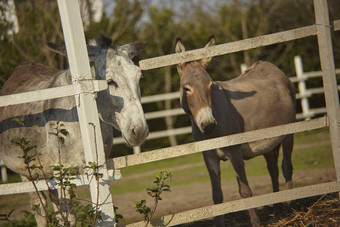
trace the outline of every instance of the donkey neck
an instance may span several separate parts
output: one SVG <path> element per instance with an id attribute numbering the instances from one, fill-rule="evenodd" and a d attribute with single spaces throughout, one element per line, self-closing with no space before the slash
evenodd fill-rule
<path id="1" fill-rule="evenodd" d="M 214 82 L 211 87 L 212 111 L 215 118 L 217 122 L 217 129 L 212 137 L 220 136 L 221 134 L 228 135 L 240 132 L 243 130 L 244 125 L 244 121 L 242 117 L 233 103 L 233 98 L 227 90 L 223 89 L 218 83 Z"/>

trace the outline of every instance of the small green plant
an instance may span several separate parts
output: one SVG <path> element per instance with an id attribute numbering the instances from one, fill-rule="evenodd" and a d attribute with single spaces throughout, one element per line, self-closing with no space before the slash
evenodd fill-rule
<path id="1" fill-rule="evenodd" d="M 154 174 L 154 175 L 156 179 L 153 183 L 157 184 L 156 185 L 156 186 L 149 188 L 147 188 L 146 193 L 154 199 L 154 205 L 152 209 L 146 205 L 146 200 L 144 199 L 140 200 L 135 203 L 134 207 L 138 213 L 139 213 L 144 216 L 144 220 L 146 223 L 145 227 L 149 224 L 156 211 L 158 204 L 159 201 L 162 200 L 161 195 L 164 192 L 170 192 L 170 186 L 164 183 L 167 179 L 171 178 L 172 174 L 168 171 L 162 171 Z"/>
<path id="2" fill-rule="evenodd" d="M 118 207 L 114 205 L 115 219 L 115 223 L 118 223 L 122 218 L 123 220 L 123 215 L 119 214 L 118 211 Z"/>
<path id="3" fill-rule="evenodd" d="M 31 141 L 28 139 L 28 135 L 26 135 L 20 138 L 12 138 L 10 142 L 12 143 L 10 144 L 17 147 L 22 151 L 23 155 L 19 157 L 24 159 L 24 161 L 25 165 L 28 172 L 28 179 L 31 181 L 34 188 L 37 194 L 40 204 L 44 204 L 43 199 L 37 188 L 36 184 L 33 180 L 39 177 L 39 175 L 36 171 L 35 176 L 33 176 L 33 170 L 38 169 L 42 170 L 42 166 L 41 165 L 37 166 L 36 164 L 31 163 L 37 160 L 39 161 L 39 157 L 41 154 L 37 152 L 38 151 L 33 152 L 37 147 L 34 145 L 30 145 Z M 24 115 L 20 118 L 16 118 L 12 119 L 19 124 L 23 127 L 25 127 L 24 119 Z M 34 211 L 39 209 L 39 205 L 35 205 L 31 207 Z M 45 214 L 47 214 L 48 210 L 46 206 L 42 206 L 42 210 L 43 209 Z M 49 221 L 48 216 L 43 217 L 46 219 L 47 223 L 51 223 Z"/>
<path id="4" fill-rule="evenodd" d="M 38 148 L 34 145 L 30 146 L 31 141 L 28 139 L 28 135 L 26 135 L 20 138 L 12 138 L 10 142 L 11 142 L 11 145 L 18 147 L 22 151 L 23 155 L 24 156 L 20 156 L 20 158 L 23 158 L 29 175 L 28 179 L 32 181 L 34 178 L 38 178 L 39 176 L 37 172 L 35 176 L 33 176 L 33 170 L 38 169 L 42 169 L 42 166 L 37 166 L 36 164 L 32 164 L 32 162 L 37 160 L 37 159 L 41 154 L 37 152 L 33 152 L 33 148 L 34 149 Z M 24 119 L 24 115 L 20 118 L 16 118 L 12 119 L 19 124 L 23 127 L 25 127 Z"/>

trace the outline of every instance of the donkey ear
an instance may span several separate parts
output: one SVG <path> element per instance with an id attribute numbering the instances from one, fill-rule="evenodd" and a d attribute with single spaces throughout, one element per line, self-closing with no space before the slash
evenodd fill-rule
<path id="1" fill-rule="evenodd" d="M 45 44 L 48 49 L 52 51 L 62 55 L 65 56 L 67 55 L 66 50 L 66 48 L 64 44 L 57 44 L 49 42 L 46 42 Z"/>
<path id="2" fill-rule="evenodd" d="M 117 46 L 117 50 L 122 52 L 131 59 L 141 53 L 146 46 L 147 44 L 147 42 L 137 42 L 128 44 L 118 47 Z"/>
<path id="3" fill-rule="evenodd" d="M 185 52 L 185 46 L 184 46 L 182 41 L 181 38 L 177 38 L 175 43 L 174 52 L 176 53 Z"/>
<path id="4" fill-rule="evenodd" d="M 205 48 L 212 46 L 216 44 L 216 40 L 214 36 L 215 35 L 211 35 L 208 40 L 205 46 Z"/>
<path id="5" fill-rule="evenodd" d="M 208 40 L 207 43 L 204 48 L 211 47 L 209 46 L 214 46 L 216 42 L 215 37 L 212 35 L 211 35 Z M 201 65 L 204 67 L 206 67 L 212 59 L 212 57 L 208 57 L 210 58 L 205 58 L 200 60 Z"/>
<path id="6" fill-rule="evenodd" d="M 181 39 L 181 38 L 178 37 L 176 40 L 174 48 L 174 52 L 177 53 L 185 52 L 185 50 L 186 52 L 185 47 Z M 185 65 L 185 63 L 179 63 L 177 66 L 177 70 L 183 69 Z"/>

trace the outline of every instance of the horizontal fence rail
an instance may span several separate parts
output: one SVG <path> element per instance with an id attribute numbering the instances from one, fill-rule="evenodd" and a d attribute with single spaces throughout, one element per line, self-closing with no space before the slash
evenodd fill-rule
<path id="1" fill-rule="evenodd" d="M 144 60 L 140 61 L 139 65 L 142 70 L 148 70 L 177 64 L 179 63 L 192 61 L 197 60 L 204 58 L 212 57 L 237 52 L 270 45 L 294 40 L 310 36 L 317 35 L 317 30 L 316 25 L 311 25 L 304 27 L 290 30 L 256 37 L 247 39 L 218 45 L 200 49 L 192 50 L 181 53 L 172 54 L 159 57 L 151 58 Z"/>
<path id="2" fill-rule="evenodd" d="M 155 218 L 151 220 L 151 226 L 171 226 L 178 225 L 183 223 L 190 222 L 211 218 L 215 216 L 222 215 L 226 213 L 230 213 L 258 207 L 300 199 L 315 196 L 317 196 L 340 191 L 340 182 L 329 182 L 326 183 L 303 187 L 261 195 L 251 197 L 219 204 L 186 211 L 179 213 L 165 216 L 161 218 Z M 125 227 L 144 227 L 146 222 L 138 222 L 130 224 Z"/>
<path id="3" fill-rule="evenodd" d="M 32 182 L 20 182 L 16 183 L 0 184 L 0 195 L 4 195 L 15 194 L 24 193 L 35 192 L 35 188 L 33 186 Z M 53 189 L 57 189 L 59 188 L 58 183 L 60 183 L 55 180 L 41 180 L 37 181 L 34 181 L 37 187 L 38 191 L 48 190 L 48 188 Z M 93 178 L 95 176 L 91 174 L 89 175 L 79 175 L 74 177 L 77 179 L 71 180 L 69 181 L 77 186 L 88 185 L 93 181 L 97 181 Z M 106 177 L 109 179 L 107 183 L 110 181 L 121 179 L 121 174 L 119 170 L 114 171 L 112 170 L 108 170 L 109 174 L 110 175 Z"/>
<path id="4" fill-rule="evenodd" d="M 280 136 L 288 134 L 294 133 L 326 127 L 328 126 L 328 121 L 327 117 L 324 117 L 311 120 L 293 123 L 257 130 L 221 137 L 197 142 L 174 146 L 133 155 L 125 156 L 107 160 L 107 169 L 119 169 L 131 166 L 172 158 L 204 151 L 213 149 L 241 144 L 258 140 Z"/>
<path id="5" fill-rule="evenodd" d="M 14 105 L 22 104 L 31 102 L 48 100 L 49 99 L 53 99 L 71 96 L 78 95 L 82 93 L 91 93 L 98 92 L 102 90 L 107 90 L 108 86 L 107 82 L 102 80 L 83 80 L 77 82 L 77 84 L 63 86 L 61 87 L 50 88 L 46 89 L 33 91 L 14 94 L 4 96 L 0 96 L 0 107 Z"/>
<path id="6" fill-rule="evenodd" d="M 276 33 L 246 39 L 237 41 L 199 49 L 187 51 L 183 53 L 170 54 L 168 55 L 141 60 L 139 63 L 140 68 L 143 70 L 148 70 L 167 66 L 174 65 L 179 63 L 192 61 L 215 56 L 228 54 L 251 49 L 270 45 L 294 40 L 299 39 L 317 34 L 317 25 L 312 25 L 308 26 L 299 28 Z M 340 30 L 340 20 L 335 20 L 337 21 L 333 21 L 334 31 Z"/>

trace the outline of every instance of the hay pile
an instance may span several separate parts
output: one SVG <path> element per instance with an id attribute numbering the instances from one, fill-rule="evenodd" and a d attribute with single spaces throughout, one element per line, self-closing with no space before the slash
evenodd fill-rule
<path id="1" fill-rule="evenodd" d="M 340 203 L 337 194 L 332 194 L 319 197 L 310 198 L 296 201 L 296 203 L 285 216 L 279 220 L 275 222 L 269 223 L 265 226 L 275 227 L 273 226 L 340 226 Z"/>
<path id="2" fill-rule="evenodd" d="M 281 219 L 275 219 L 273 215 L 273 206 L 268 206 L 257 209 L 257 212 L 261 220 L 261 226 L 268 227 L 295 227 L 306 226 L 310 227 L 319 226 L 340 226 L 340 202 L 337 193 L 329 194 L 328 195 L 313 197 L 297 200 L 291 203 L 290 208 L 284 205 Z M 226 226 L 245 227 L 251 227 L 249 216 L 247 211 L 242 211 L 224 215 Z M 179 225 L 176 227 L 213 227 L 214 223 L 212 219 L 205 220 Z"/>

